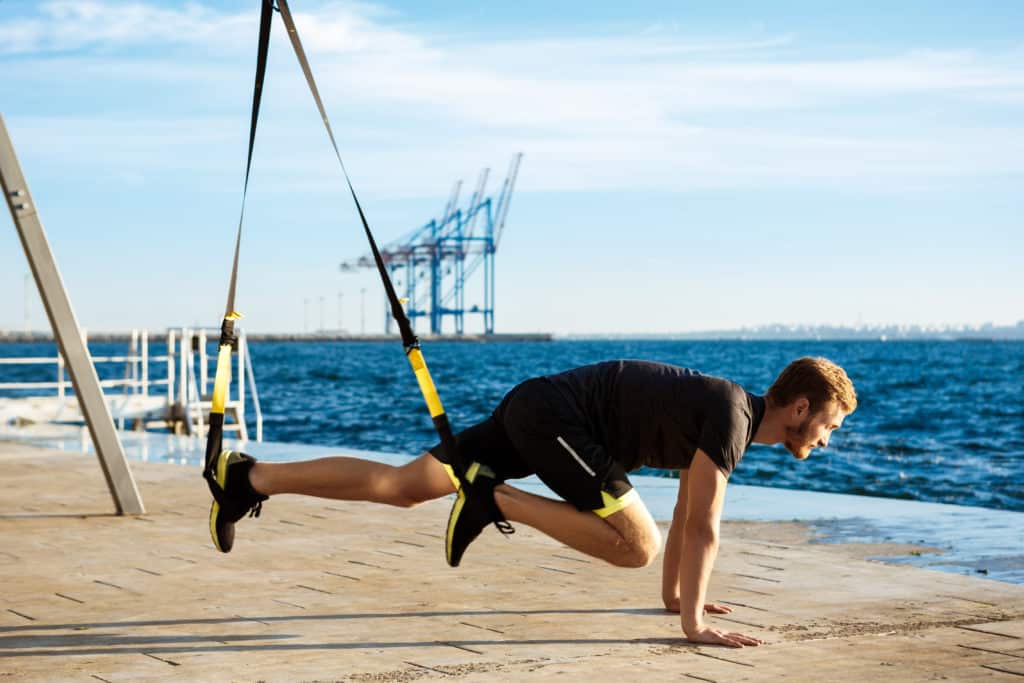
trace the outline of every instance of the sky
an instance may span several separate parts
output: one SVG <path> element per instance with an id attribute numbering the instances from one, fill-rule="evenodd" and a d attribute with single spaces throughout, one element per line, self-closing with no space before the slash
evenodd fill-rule
<path id="1" fill-rule="evenodd" d="M 524 158 L 496 260 L 496 332 L 671 333 L 771 324 L 1013 324 L 1024 316 L 1024 2 L 630 2 L 331 2 L 291 0 L 294 14 L 350 175 L 379 241 L 387 243 L 441 214 L 453 184 L 490 167 L 492 194 L 516 152 Z M 259 1 L 0 0 L 0 105 L 81 326 L 102 331 L 220 324 L 242 194 L 259 9 Z M 249 331 L 298 332 L 322 328 L 377 332 L 383 328 L 384 293 L 373 272 L 342 274 L 337 266 L 368 251 L 354 207 L 279 17 L 275 19 L 245 222 L 237 306 Z M 38 296 L 26 287 L 27 264 L 12 223 L 0 230 L 0 329 L 46 328 Z M 482 303 L 480 274 L 467 288 L 467 304 Z"/>

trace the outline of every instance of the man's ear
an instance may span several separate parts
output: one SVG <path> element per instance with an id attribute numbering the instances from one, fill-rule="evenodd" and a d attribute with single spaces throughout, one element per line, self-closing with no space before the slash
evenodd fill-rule
<path id="1" fill-rule="evenodd" d="M 806 416 L 809 411 L 809 400 L 805 397 L 801 396 L 794 401 L 792 405 L 792 409 L 796 418 L 802 418 Z"/>

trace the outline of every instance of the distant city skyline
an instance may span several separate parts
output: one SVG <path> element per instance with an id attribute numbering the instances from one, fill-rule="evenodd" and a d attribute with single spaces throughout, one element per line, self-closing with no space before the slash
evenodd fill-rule
<path id="1" fill-rule="evenodd" d="M 554 334 L 555 339 L 666 339 L 699 340 L 729 339 L 736 340 L 869 340 L 892 341 L 919 340 L 973 340 L 1024 341 L 1024 319 L 1013 325 L 997 325 L 993 323 L 937 325 L 827 325 L 773 324 L 732 329 L 704 330 L 651 333 L 636 332 L 630 333 L 603 332 Z M 276 339 L 357 339 L 361 337 L 380 339 L 381 334 L 338 328 L 323 327 L 291 332 L 251 333 L 254 339 L 265 337 Z M 20 341 L 52 338 L 49 330 L 0 330 L 0 341 Z M 84 330 L 91 339 L 121 338 L 128 335 L 128 330 Z M 431 338 L 425 331 L 418 331 L 424 339 Z M 392 330 L 391 335 L 398 339 L 398 331 Z M 165 330 L 148 330 L 159 334 Z M 193 329 L 204 327 L 196 324 Z"/>
<path id="2" fill-rule="evenodd" d="M 1015 325 L 1024 315 L 1024 3 L 939 4 L 918 0 L 830 4 L 827 10 L 808 0 L 692 6 L 673 2 L 464 4 L 394 0 L 358 3 L 296 0 L 291 3 L 349 171 L 379 240 L 389 242 L 441 213 L 453 183 L 489 166 L 499 177 L 514 153 L 525 153 L 496 267 L 496 331 L 560 334 L 673 334 L 777 325 Z M 223 310 L 247 144 L 258 11 L 250 0 L 46 0 L 36 3 L 5 3 L 0 22 L 0 104 L 81 324 L 92 331 L 216 325 Z M 276 16 L 242 250 L 238 306 L 252 332 L 302 332 L 340 317 L 351 332 L 362 330 L 361 290 L 365 289 L 365 331 L 382 332 L 385 300 L 373 273 L 342 274 L 337 265 L 367 252 L 361 228 L 281 24 Z M 0 227 L 0 330 L 24 330 L 26 262 L 13 228 Z M 29 295 L 30 325 L 43 330 L 43 308 Z"/>

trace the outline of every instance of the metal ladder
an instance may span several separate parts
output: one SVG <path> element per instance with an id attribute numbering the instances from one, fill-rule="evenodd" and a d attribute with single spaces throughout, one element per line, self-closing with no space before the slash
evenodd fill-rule
<path id="1" fill-rule="evenodd" d="M 186 433 L 200 437 L 205 437 L 212 405 L 211 362 L 216 363 L 216 353 L 208 353 L 207 345 L 218 340 L 218 332 L 204 329 L 195 330 L 186 328 L 181 330 L 181 375 L 179 383 L 180 401 L 184 414 L 182 420 Z M 262 441 L 263 423 L 262 413 L 245 332 L 239 329 L 235 368 L 225 404 L 225 433 L 236 433 L 239 440 L 248 441 L 249 436 L 246 420 L 246 390 L 248 385 L 255 417 L 255 441 Z"/>

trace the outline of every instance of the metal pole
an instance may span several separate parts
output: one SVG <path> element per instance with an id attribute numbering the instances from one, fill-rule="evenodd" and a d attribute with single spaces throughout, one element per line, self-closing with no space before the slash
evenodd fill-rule
<path id="1" fill-rule="evenodd" d="M 127 381 L 122 387 L 122 393 L 136 393 L 138 377 L 138 369 L 137 364 L 139 341 L 139 330 L 133 328 L 131 335 L 129 346 L 128 361 L 126 361 Z"/>
<path id="2" fill-rule="evenodd" d="M 0 115 L 0 183 L 38 288 L 60 350 L 66 360 L 73 384 L 106 480 L 118 514 L 143 514 L 144 506 L 128 464 L 100 385 L 96 370 L 84 341 L 56 263 L 4 122 Z"/>
<path id="3" fill-rule="evenodd" d="M 24 331 L 27 336 L 30 331 L 30 290 L 31 274 L 26 273 L 24 277 Z"/>
<path id="4" fill-rule="evenodd" d="M 65 396 L 65 365 L 63 356 L 59 351 L 57 360 L 58 376 L 58 395 L 60 407 L 63 408 Z"/>
<path id="5" fill-rule="evenodd" d="M 208 393 L 209 375 L 209 359 L 207 353 L 207 333 L 205 329 L 198 330 L 198 343 L 199 373 L 199 391 L 202 397 Z"/>
<path id="6" fill-rule="evenodd" d="M 241 329 L 238 342 L 236 363 L 237 367 L 236 375 L 237 389 L 237 402 L 238 408 L 235 416 L 239 427 L 239 439 L 247 441 L 248 439 L 245 414 L 245 377 L 247 342 L 244 330 Z"/>
<path id="7" fill-rule="evenodd" d="M 149 383 L 149 372 L 148 365 L 149 359 L 148 330 L 143 330 L 141 334 L 141 347 L 142 351 L 141 366 L 141 394 L 148 397 Z"/>
<path id="8" fill-rule="evenodd" d="M 174 385 L 176 373 L 175 368 L 174 354 L 176 353 L 175 334 L 174 330 L 168 330 L 166 347 L 167 349 L 167 381 L 168 403 L 168 410 L 172 408 L 175 396 Z"/>
<path id="9" fill-rule="evenodd" d="M 188 386 L 188 365 L 191 361 L 191 331 L 187 328 L 182 328 L 179 347 L 180 357 L 179 398 L 183 409 L 187 407 L 189 403 Z"/>

